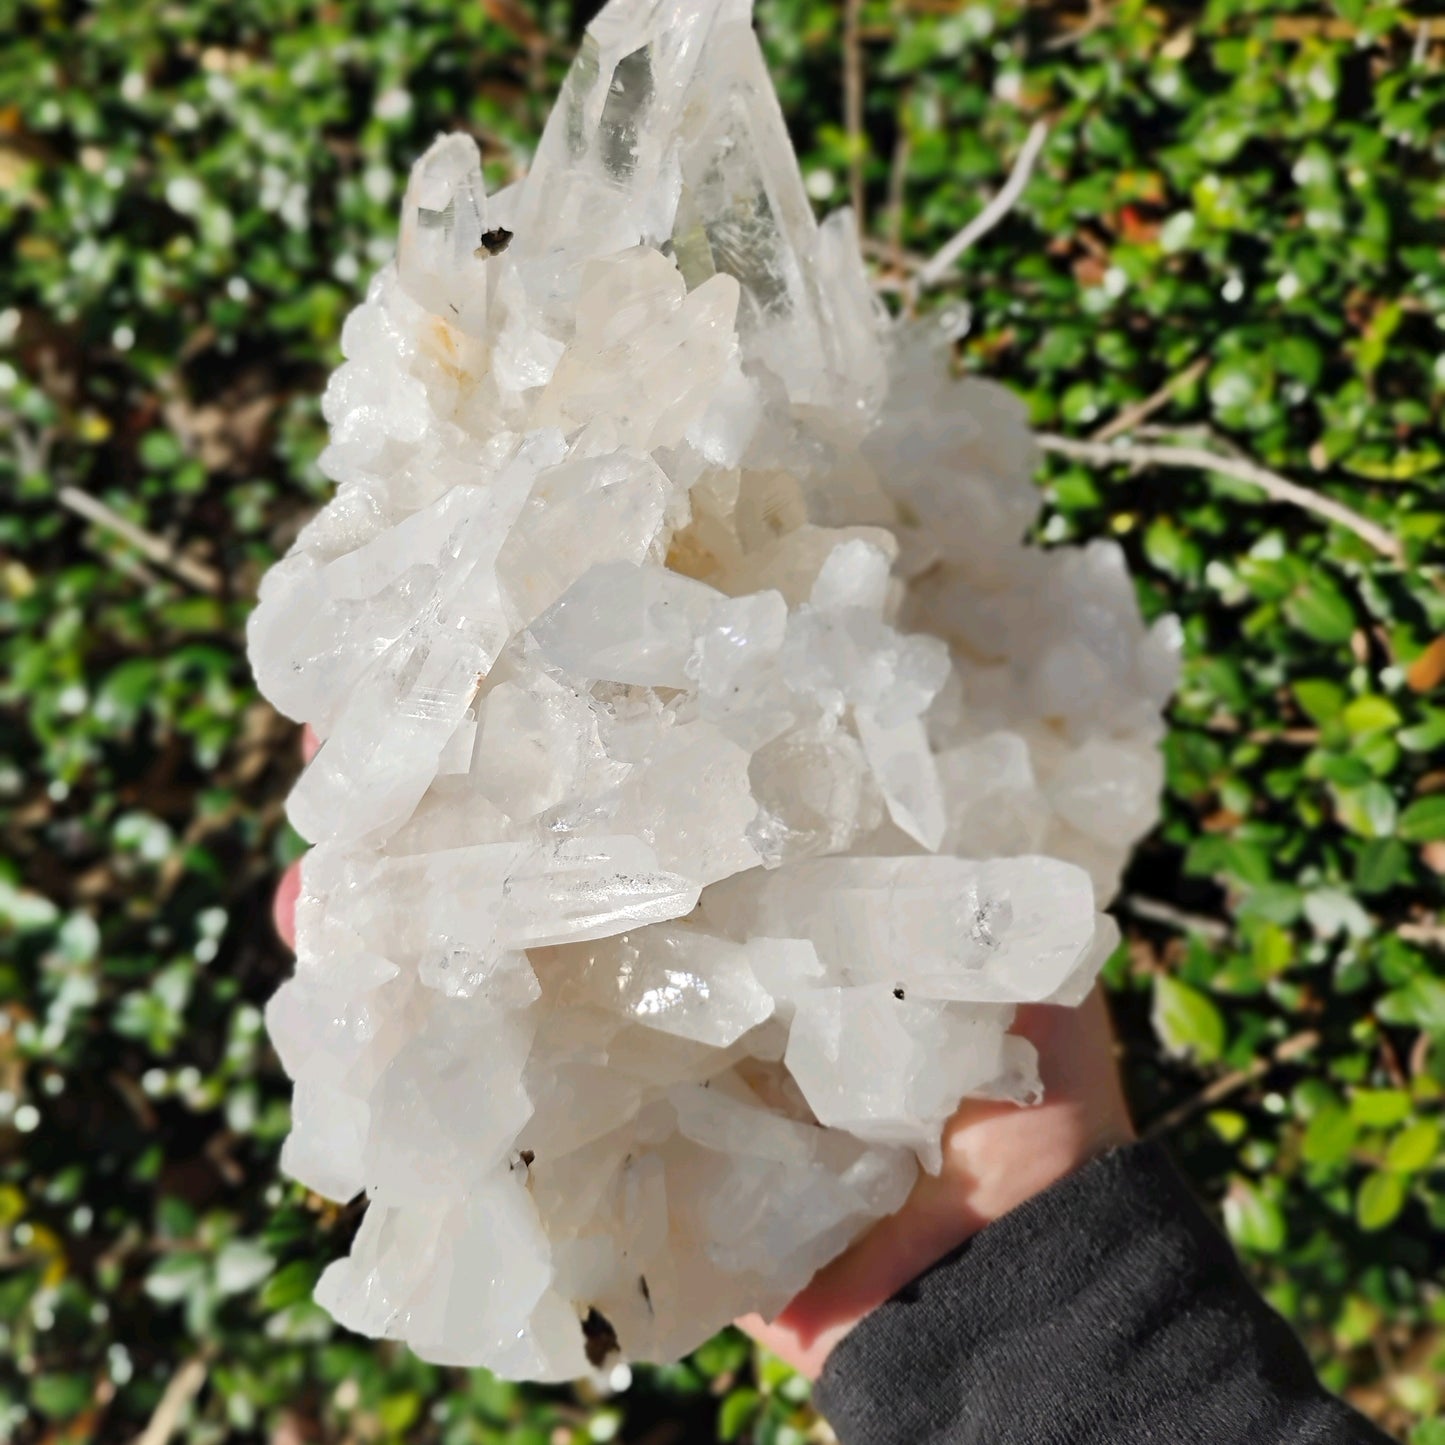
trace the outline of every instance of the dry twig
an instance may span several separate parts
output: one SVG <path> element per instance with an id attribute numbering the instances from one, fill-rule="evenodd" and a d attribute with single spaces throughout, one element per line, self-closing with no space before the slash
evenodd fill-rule
<path id="1" fill-rule="evenodd" d="M 1402 545 L 1392 534 L 1343 504 L 1293 482 L 1253 462 L 1229 456 L 1205 448 L 1164 445 L 1119 445 L 1105 442 L 1077 440 L 1050 434 L 1040 434 L 1037 439 L 1043 450 L 1094 466 L 1167 467 L 1218 472 L 1257 487 L 1273 500 L 1296 506 L 1353 532 L 1383 556 L 1399 564 L 1403 559 Z"/>
<path id="2" fill-rule="evenodd" d="M 867 258 L 886 265 L 896 271 L 915 275 L 927 265 L 927 258 L 905 249 L 896 251 L 891 241 L 864 236 L 860 238 L 860 249 Z"/>
<path id="3" fill-rule="evenodd" d="M 1162 901 L 1129 893 L 1119 900 L 1119 905 L 1132 916 L 1143 921 L 1156 923 L 1185 932 L 1193 932 L 1212 941 L 1223 941 L 1230 933 L 1229 925 L 1221 920 L 1188 913 Z"/>
<path id="4" fill-rule="evenodd" d="M 539 47 L 545 52 L 549 44 L 547 33 L 527 7 L 518 0 L 483 0 L 482 8 L 487 17 L 512 35 L 526 47 Z"/>
<path id="5" fill-rule="evenodd" d="M 905 192 L 907 172 L 911 157 L 911 133 L 906 121 L 900 124 L 891 160 L 888 190 L 888 258 L 896 271 L 903 271 L 904 243 Z M 910 90 L 903 98 L 901 110 L 906 117 L 912 95 Z"/>
<path id="6" fill-rule="evenodd" d="M 1416 35 L 1412 46 L 1411 63 L 1418 68 L 1424 68 L 1428 63 L 1431 40 L 1431 34 L 1427 21 L 1417 21 Z"/>
<path id="7" fill-rule="evenodd" d="M 1042 120 L 1032 126 L 1007 179 L 998 192 L 978 214 L 935 254 L 919 274 L 917 284 L 920 291 L 938 284 L 967 251 L 1007 216 L 1028 184 L 1048 133 L 1048 127 Z"/>
<path id="8" fill-rule="evenodd" d="M 1361 28 L 1356 24 L 1341 17 L 1281 16 L 1273 20 L 1271 30 L 1273 39 L 1284 41 L 1306 41 L 1314 39 L 1341 40 L 1361 40 Z M 1421 19 L 1416 22 L 1429 39 L 1445 39 L 1445 18 Z"/>
<path id="9" fill-rule="evenodd" d="M 223 579 L 217 570 L 180 553 L 170 544 L 123 517 L 95 496 L 73 486 L 62 486 L 58 493 L 59 503 L 75 514 L 114 533 L 156 565 L 164 568 L 197 590 L 213 595 L 223 591 Z"/>
<path id="10" fill-rule="evenodd" d="M 207 1376 L 212 1350 L 204 1349 L 185 1361 L 168 1383 L 144 1431 L 135 1438 L 134 1445 L 166 1445 L 179 1427 L 184 1411 L 204 1385 Z"/>
<path id="11" fill-rule="evenodd" d="M 130 579 L 142 588 L 147 588 L 164 585 L 165 579 L 139 559 L 125 552 L 107 548 L 100 538 L 86 538 L 84 545 L 107 565 Z"/>
<path id="12" fill-rule="evenodd" d="M 1201 356 L 1148 397 L 1126 408 L 1090 436 L 1089 441 L 1103 443 L 1134 430 L 1167 405 L 1177 394 L 1202 376 L 1209 364 L 1208 358 Z"/>
<path id="13" fill-rule="evenodd" d="M 1400 925 L 1397 931 L 1400 938 L 1405 941 L 1418 944 L 1445 948 L 1445 922 L 1408 922 Z"/>
<path id="14" fill-rule="evenodd" d="M 844 94 L 845 124 L 849 148 L 849 184 L 850 200 L 860 235 L 865 230 L 864 137 L 864 83 L 862 49 L 860 30 L 862 0 L 847 0 L 844 16 Z"/>
<path id="15" fill-rule="evenodd" d="M 1256 1059 L 1247 1067 L 1222 1076 L 1151 1123 L 1144 1132 L 1144 1138 L 1153 1139 L 1168 1134 L 1198 1113 L 1214 1106 L 1270 1073 L 1273 1069 L 1315 1049 L 1322 1040 L 1317 1030 L 1306 1030 L 1282 1041 L 1269 1055 Z"/>
<path id="16" fill-rule="evenodd" d="M 1082 21 L 1073 29 L 1046 42 L 1043 47 L 1045 52 L 1054 52 L 1064 50 L 1077 44 L 1109 23 L 1112 17 L 1111 7 L 1106 0 L 1090 0 L 1089 11 Z"/>

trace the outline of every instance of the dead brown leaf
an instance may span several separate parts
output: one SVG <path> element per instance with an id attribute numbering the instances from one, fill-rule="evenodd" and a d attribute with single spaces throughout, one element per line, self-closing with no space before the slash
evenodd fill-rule
<path id="1" fill-rule="evenodd" d="M 483 0 L 483 10 L 487 17 L 517 37 L 525 46 L 546 46 L 547 36 L 533 16 L 518 0 Z"/>
<path id="2" fill-rule="evenodd" d="M 1445 679 L 1445 635 L 1441 635 L 1428 645 L 1409 667 L 1406 674 L 1407 683 L 1416 693 L 1426 693 L 1438 688 Z"/>

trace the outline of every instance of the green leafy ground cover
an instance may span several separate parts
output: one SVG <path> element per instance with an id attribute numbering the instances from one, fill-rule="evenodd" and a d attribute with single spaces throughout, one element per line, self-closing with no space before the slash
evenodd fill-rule
<path id="1" fill-rule="evenodd" d="M 823 1439 L 801 1383 L 732 1334 L 611 1401 L 444 1371 L 336 1331 L 307 1299 L 321 1262 L 343 1249 L 356 1218 L 277 1179 L 287 1089 L 261 1032 L 259 1009 L 288 966 L 269 924 L 268 893 L 297 844 L 280 822 L 295 740 L 254 697 L 240 632 L 260 573 L 323 495 L 317 398 L 346 310 L 391 245 L 399 175 L 435 130 L 463 125 L 479 136 L 498 184 L 521 169 L 589 7 L 532 0 L 192 0 L 188 4 L 0 0 L 0 1196 L 0 1437 L 28 1441 L 159 1441 L 647 1442 Z M 1346 527 L 1198 468 L 1135 470 L 1049 459 L 1044 541 L 1115 535 L 1130 552 L 1145 609 L 1183 617 L 1188 657 L 1169 739 L 1166 819 L 1133 866 L 1120 912 L 1129 940 L 1109 968 L 1139 1120 L 1161 1127 L 1271 1296 L 1303 1329 L 1332 1384 L 1415 1445 L 1445 1443 L 1445 1297 L 1430 1246 L 1445 1226 L 1445 972 L 1438 884 L 1445 867 L 1445 450 L 1439 423 L 1445 388 L 1445 22 L 1380 1 L 1181 4 L 865 0 L 858 10 L 862 124 L 846 124 L 842 4 L 761 0 L 761 22 L 815 200 L 830 208 L 861 184 L 884 284 L 898 284 L 999 187 L 1033 119 L 1052 126 L 1038 169 L 1013 215 L 969 253 L 944 297 L 973 307 L 963 359 L 1024 393 L 1042 430 L 1085 439 L 1176 380 L 1134 438 L 1239 452 L 1361 515 L 1399 543 L 1395 559 Z M 139 545 L 77 515 L 72 488 L 99 499 L 152 540 Z"/>

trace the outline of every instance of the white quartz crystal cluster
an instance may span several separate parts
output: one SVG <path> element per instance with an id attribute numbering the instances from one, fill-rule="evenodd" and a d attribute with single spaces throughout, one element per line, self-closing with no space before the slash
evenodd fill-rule
<path id="1" fill-rule="evenodd" d="M 396 256 L 349 319 L 325 404 L 336 496 L 264 581 L 250 648 L 266 696 L 324 740 L 289 804 L 307 840 L 295 973 L 268 1008 L 269 1031 L 297 1087 L 285 1169 L 323 1196 L 370 1201 L 350 1256 L 328 1269 L 317 1297 L 354 1330 L 403 1339 L 427 1358 L 537 1379 L 573 1378 L 610 1357 L 672 1359 L 744 1311 L 775 1311 L 871 1221 L 901 1206 L 919 1170 L 939 1167 L 941 1126 L 962 1098 L 1037 1099 L 1034 1050 L 1009 1030 L 1017 1003 L 1080 1001 L 1116 935 L 1101 913 L 1130 845 L 1156 817 L 1160 712 L 1176 673 L 1172 630 L 1142 626 L 1120 551 L 1110 543 L 1046 554 L 1021 542 L 1036 513 L 1035 453 L 1019 406 L 994 385 L 951 377 L 947 339 L 928 326 L 892 327 L 872 299 L 849 214 L 816 224 L 751 25 L 750 0 L 613 0 L 594 23 L 523 183 L 488 197 L 471 138 L 440 138 L 413 169 Z"/>

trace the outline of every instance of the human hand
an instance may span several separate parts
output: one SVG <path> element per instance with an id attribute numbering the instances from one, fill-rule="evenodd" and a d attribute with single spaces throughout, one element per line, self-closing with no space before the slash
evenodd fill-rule
<path id="1" fill-rule="evenodd" d="M 1132 1141 L 1134 1133 L 1122 1092 L 1106 1005 L 1097 988 L 1078 1010 L 1044 1005 L 1021 1008 L 1015 1028 L 1038 1048 L 1045 1091 L 1043 1102 L 1028 1109 L 1005 1103 L 965 1102 L 945 1127 L 942 1169 L 937 1176 L 922 1174 L 900 1212 L 882 1220 L 816 1276 L 772 1323 L 752 1315 L 737 1323 L 808 1378 L 816 1378 L 833 1346 L 865 1315 L 985 1226 L 1108 1150 Z M 287 945 L 294 945 L 296 904 L 300 888 L 299 864 L 292 864 L 281 879 L 275 899 L 275 923 Z M 309 761 L 319 745 L 309 727 L 302 738 L 303 755 Z"/>
<path id="2" fill-rule="evenodd" d="M 300 892 L 300 861 L 291 863 L 283 874 L 273 900 L 273 917 L 277 931 L 288 947 L 294 949 L 296 933 L 296 910 Z M 301 739 L 302 762 L 309 763 L 319 750 L 320 743 L 313 729 L 308 725 L 303 728 Z"/>
<path id="3" fill-rule="evenodd" d="M 816 1379 L 833 1347 L 869 1312 L 985 1226 L 1109 1150 L 1132 1141 L 1135 1135 L 1123 1094 L 1105 999 L 1097 987 L 1079 1009 L 1040 1005 L 1020 1008 L 1015 1029 L 1038 1048 L 1045 1092 L 1042 1104 L 1024 1108 L 1006 1103 L 966 1101 L 945 1127 L 942 1169 L 937 1176 L 921 1174 L 903 1209 L 878 1223 L 829 1265 L 770 1323 L 755 1315 L 737 1321 L 740 1327 L 810 1379 Z"/>

